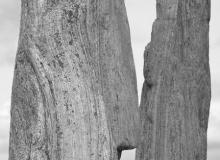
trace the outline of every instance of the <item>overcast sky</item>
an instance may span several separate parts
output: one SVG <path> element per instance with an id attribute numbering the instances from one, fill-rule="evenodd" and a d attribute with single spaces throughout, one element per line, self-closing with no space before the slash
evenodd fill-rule
<path id="1" fill-rule="evenodd" d="M 19 30 L 20 8 L 20 0 L 0 0 L 0 18 L 1 22 L 0 27 L 0 98 L 0 160 L 7 160 L 8 154 L 9 125 L 10 118 L 9 116 L 10 102 L 11 88 L 13 76 L 14 61 L 16 52 Z M 212 81 L 212 96 L 211 109 L 208 133 L 208 160 L 220 160 L 220 52 L 220 22 L 219 18 L 220 12 L 220 0 L 212 0 L 212 14 L 210 26 L 210 61 Z M 146 45 L 150 40 L 152 25 L 155 18 L 155 0 L 125 0 L 127 9 L 131 32 L 132 43 L 137 75 L 139 97 L 140 97 L 143 80 L 142 70 L 143 72 L 143 52 Z M 134 160 L 134 151 L 128 152 L 127 151 L 122 154 L 122 160 Z"/>

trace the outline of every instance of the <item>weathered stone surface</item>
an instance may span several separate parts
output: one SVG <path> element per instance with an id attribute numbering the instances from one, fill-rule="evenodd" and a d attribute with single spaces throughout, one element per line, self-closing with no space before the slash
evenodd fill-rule
<path id="1" fill-rule="evenodd" d="M 138 103 L 135 71 L 131 46 L 129 28 L 126 12 L 123 0 L 64 0 L 22 0 L 22 6 L 20 36 L 15 68 L 12 94 L 9 160 L 115 160 L 119 158 L 122 150 L 135 148 L 137 144 L 139 130 L 138 113 L 137 109 Z"/>
<path id="2" fill-rule="evenodd" d="M 144 56 L 144 73 L 145 81 L 143 86 L 140 109 L 141 125 L 142 130 L 141 143 L 137 150 L 136 160 L 206 160 L 207 140 L 207 130 L 210 101 L 210 81 L 209 58 L 209 31 L 210 9 L 210 0 L 157 0 L 157 18 L 153 24 L 152 37 L 151 41 L 146 48 Z"/>

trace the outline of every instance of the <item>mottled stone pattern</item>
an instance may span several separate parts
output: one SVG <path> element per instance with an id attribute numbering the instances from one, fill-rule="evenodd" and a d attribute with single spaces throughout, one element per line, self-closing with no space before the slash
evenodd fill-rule
<path id="1" fill-rule="evenodd" d="M 145 81 L 143 86 L 140 109 L 141 126 L 142 130 L 141 143 L 137 150 L 136 160 L 206 160 L 207 142 L 207 129 L 211 94 L 210 83 L 209 56 L 209 31 L 210 9 L 210 0 L 157 0 L 156 4 L 157 10 L 157 18 L 153 25 L 151 42 L 147 46 L 144 55 L 144 73 Z"/>
<path id="2" fill-rule="evenodd" d="M 9 160 L 118 160 L 122 150 L 135 148 L 137 146 L 139 130 L 138 101 L 135 70 L 131 46 L 129 28 L 124 2 L 123 0 L 22 0 L 21 27 L 14 75 L 11 110 L 11 124 L 10 137 Z"/>

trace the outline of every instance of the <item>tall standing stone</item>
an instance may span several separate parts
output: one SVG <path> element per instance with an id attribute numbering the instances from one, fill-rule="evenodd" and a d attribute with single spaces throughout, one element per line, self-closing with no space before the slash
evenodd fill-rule
<path id="1" fill-rule="evenodd" d="M 207 129 L 209 113 L 211 89 L 210 87 L 209 52 L 209 31 L 210 9 L 210 0 L 157 0 L 156 4 L 157 10 L 157 18 L 153 25 L 152 36 L 151 41 L 146 48 L 144 56 L 144 73 L 145 81 L 143 86 L 140 109 L 141 125 L 142 130 L 141 143 L 137 150 L 136 160 L 206 160 L 207 144 Z"/>
<path id="2" fill-rule="evenodd" d="M 12 96 L 9 160 L 114 160 L 119 159 L 122 150 L 135 148 L 137 144 L 139 127 L 137 106 L 138 102 L 135 70 L 131 46 L 129 28 L 124 2 L 123 0 L 31 0 L 22 0 L 20 35 L 15 67 Z"/>

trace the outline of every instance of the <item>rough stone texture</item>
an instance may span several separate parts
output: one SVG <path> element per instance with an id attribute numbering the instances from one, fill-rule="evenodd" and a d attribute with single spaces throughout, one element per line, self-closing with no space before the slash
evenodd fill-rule
<path id="1" fill-rule="evenodd" d="M 146 48 L 144 56 L 144 73 L 145 81 L 143 86 L 140 109 L 141 126 L 142 130 L 141 143 L 137 150 L 136 160 L 206 160 L 207 140 L 207 130 L 211 92 L 210 87 L 209 52 L 209 31 L 210 9 L 210 0 L 157 0 L 157 18 L 153 24 L 152 37 L 151 41 Z"/>
<path id="2" fill-rule="evenodd" d="M 138 103 L 135 71 L 130 39 L 129 27 L 125 8 L 123 0 L 22 0 L 22 7 L 20 35 L 15 68 L 12 94 L 10 139 L 9 160 L 114 160 L 119 159 L 122 150 L 135 148 L 137 144 L 139 131 L 138 113 L 137 109 Z"/>

